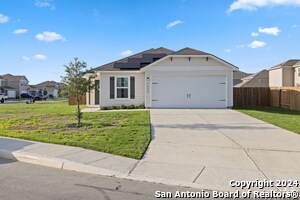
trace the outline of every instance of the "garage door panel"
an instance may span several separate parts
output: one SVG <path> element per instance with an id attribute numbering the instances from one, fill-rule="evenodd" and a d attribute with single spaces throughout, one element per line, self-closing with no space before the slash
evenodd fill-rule
<path id="1" fill-rule="evenodd" d="M 176 77 L 172 76 L 157 76 L 153 77 L 152 86 L 152 107 L 155 108 L 222 108 L 226 107 L 225 94 L 226 91 L 225 76 L 180 76 Z"/>

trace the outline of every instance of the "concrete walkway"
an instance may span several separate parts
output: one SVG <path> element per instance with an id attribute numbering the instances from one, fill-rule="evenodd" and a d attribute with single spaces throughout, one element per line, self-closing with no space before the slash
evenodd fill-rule
<path id="1" fill-rule="evenodd" d="M 300 180 L 300 136 L 294 133 L 287 131 L 240 113 L 234 110 L 220 109 L 192 109 L 175 109 L 169 110 L 159 109 L 151 111 L 151 121 L 153 128 L 153 139 L 145 156 L 131 173 L 131 177 L 157 182 L 167 183 L 165 184 L 175 183 L 182 186 L 189 186 L 203 189 L 227 191 L 238 189 L 229 186 L 229 180 L 250 181 L 269 179 L 276 180 Z"/>

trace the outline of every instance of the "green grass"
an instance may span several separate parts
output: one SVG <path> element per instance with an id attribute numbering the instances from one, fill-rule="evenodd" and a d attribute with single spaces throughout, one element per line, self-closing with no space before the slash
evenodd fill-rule
<path id="1" fill-rule="evenodd" d="M 282 128 L 296 133 L 300 135 L 300 112 L 298 111 L 293 111 L 284 109 L 267 107 L 239 107 L 234 109 L 255 118 L 259 119 L 266 122 Z"/>
<path id="2" fill-rule="evenodd" d="M 150 141 L 150 120 L 149 111 L 119 112 L 93 113 L 83 113 L 83 122 L 86 126 L 75 128 L 69 125 L 76 123 L 76 117 L 74 116 L 75 106 L 70 106 L 65 102 L 53 102 L 39 103 L 30 104 L 22 104 L 0 105 L 0 135 L 4 136 L 36 141 L 59 144 L 81 147 L 88 149 L 95 150 L 137 159 L 141 158 Z"/>

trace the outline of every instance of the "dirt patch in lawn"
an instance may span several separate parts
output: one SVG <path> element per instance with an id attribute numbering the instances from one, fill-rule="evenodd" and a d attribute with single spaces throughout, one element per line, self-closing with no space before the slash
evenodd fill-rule
<path id="1" fill-rule="evenodd" d="M 71 123 L 73 124 L 68 124 L 67 123 L 66 128 L 77 129 L 83 128 L 86 127 L 90 127 L 94 124 L 87 123 L 83 123 L 78 126 L 78 124 L 76 123 Z"/>
<path id="2" fill-rule="evenodd" d="M 38 127 L 36 126 L 25 124 L 21 124 L 23 125 L 15 126 L 8 128 L 8 130 L 27 130 L 25 131 L 37 130 Z"/>
<path id="3" fill-rule="evenodd" d="M 57 123 L 66 122 L 72 120 L 72 117 L 68 116 L 52 116 L 46 115 L 48 116 L 42 116 L 40 122 L 42 124 L 48 123 L 50 122 Z"/>
<path id="4" fill-rule="evenodd" d="M 22 113 L 23 114 L 19 114 L 5 113 L 0 113 L 0 119 L 8 119 L 20 117 L 26 116 L 27 117 L 39 116 L 36 114 L 26 114 L 26 115 Z"/>

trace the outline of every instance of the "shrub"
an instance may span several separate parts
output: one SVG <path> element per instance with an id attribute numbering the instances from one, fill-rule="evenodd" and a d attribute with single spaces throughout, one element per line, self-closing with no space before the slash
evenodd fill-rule
<path id="1" fill-rule="evenodd" d="M 123 105 L 121 105 L 121 109 L 127 109 L 127 106 Z"/>
<path id="2" fill-rule="evenodd" d="M 105 107 L 103 106 L 99 109 L 102 110 L 108 110 L 108 107 Z"/>
<path id="3" fill-rule="evenodd" d="M 129 107 L 128 105 L 128 109 L 135 109 L 135 106 L 134 105 L 130 105 Z"/>
<path id="4" fill-rule="evenodd" d="M 145 109 L 145 105 L 143 104 L 142 104 L 137 107 L 140 109 Z"/>

